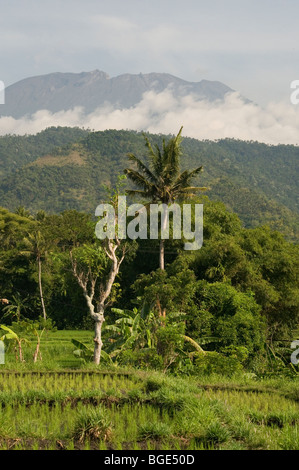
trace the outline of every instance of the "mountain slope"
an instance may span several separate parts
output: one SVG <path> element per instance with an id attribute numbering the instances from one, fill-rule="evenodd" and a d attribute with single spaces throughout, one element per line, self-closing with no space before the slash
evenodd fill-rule
<path id="1" fill-rule="evenodd" d="M 198 99 L 205 99 L 211 101 L 224 98 L 225 94 L 234 90 L 219 82 L 203 80 L 199 82 L 188 82 L 168 74 L 162 73 L 138 74 L 140 75 L 126 74 L 111 78 L 104 72 L 96 70 L 92 72 L 74 73 L 54 73 L 46 75 L 27 78 L 7 87 L 6 92 L 5 104 L 0 106 L 0 116 L 11 116 L 17 119 L 28 114 L 32 114 L 39 110 L 46 109 L 52 112 L 67 110 L 79 106 L 85 108 L 86 113 L 91 113 L 97 108 L 109 103 L 114 107 L 121 109 L 133 106 L 140 102 L 144 93 L 150 91 L 161 92 L 170 87 L 178 96 L 192 94 Z"/>
<path id="2" fill-rule="evenodd" d="M 78 141 L 88 134 L 88 131 L 78 128 L 50 127 L 36 135 L 27 135 L 23 136 L 7 135 L 0 138 L 0 177 L 2 178 L 11 171 L 23 166 L 35 160 L 39 157 L 48 153 L 51 153 L 57 147 L 65 146 Z"/>
<path id="3" fill-rule="evenodd" d="M 194 168 L 202 164 L 204 171 L 197 182 L 210 188 L 206 194 L 212 199 L 220 199 L 239 215 L 246 226 L 251 227 L 267 223 L 273 228 L 279 230 L 291 239 L 298 239 L 299 216 L 298 211 L 298 192 L 297 188 L 299 147 L 290 146 L 268 146 L 264 144 L 231 140 L 222 140 L 218 142 L 200 141 L 188 138 L 183 138 L 182 168 Z M 117 174 L 122 174 L 124 168 L 128 166 L 127 152 L 132 152 L 141 156 L 145 155 L 144 139 L 141 133 L 125 131 L 111 131 L 91 132 L 77 142 L 55 149 L 28 162 L 24 159 L 24 165 L 12 170 L 0 179 L 0 205 L 13 210 L 21 204 L 33 211 L 43 209 L 52 212 L 57 212 L 67 209 L 75 209 L 94 213 L 95 208 L 106 196 L 103 185 L 115 184 Z M 160 144 L 163 136 L 157 135 L 149 135 L 151 142 Z M 23 137 L 20 137 L 20 151 Z M 36 135 L 37 142 L 41 135 Z"/>

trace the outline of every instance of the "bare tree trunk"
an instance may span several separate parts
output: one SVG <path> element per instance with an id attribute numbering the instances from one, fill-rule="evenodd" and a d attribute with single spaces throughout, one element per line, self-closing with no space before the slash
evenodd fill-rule
<path id="1" fill-rule="evenodd" d="M 41 260 L 39 256 L 38 259 L 38 274 L 39 288 L 41 301 L 43 313 L 43 317 L 45 321 L 47 317 L 46 314 L 45 306 L 43 296 L 42 284 L 41 273 Z"/>
<path id="2" fill-rule="evenodd" d="M 89 295 L 85 289 L 84 293 L 85 299 L 91 316 L 95 323 L 94 330 L 95 334 L 94 339 L 94 353 L 93 360 L 96 365 L 100 364 L 102 345 L 103 345 L 102 340 L 102 327 L 104 320 L 105 322 L 104 315 L 104 306 L 98 303 L 98 312 L 95 312 L 95 307 L 92 301 L 94 294 L 94 287 L 95 283 L 94 281 L 91 294 Z"/>

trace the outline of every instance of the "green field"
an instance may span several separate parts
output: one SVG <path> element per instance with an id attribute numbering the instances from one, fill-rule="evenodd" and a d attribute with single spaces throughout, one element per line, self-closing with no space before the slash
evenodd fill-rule
<path id="1" fill-rule="evenodd" d="M 249 373 L 229 378 L 217 376 L 195 377 L 175 377 L 159 373 L 134 370 L 123 370 L 116 367 L 97 367 L 92 364 L 83 364 L 71 354 L 74 347 L 69 339 L 74 338 L 87 343 L 92 340 L 92 332 L 76 331 L 59 331 L 47 334 L 42 345 L 43 363 L 27 363 L 17 364 L 12 352 L 6 354 L 6 364 L 0 366 L 0 449 L 50 449 L 154 450 L 206 450 L 213 449 L 254 450 L 299 450 L 299 380 L 282 378 L 258 379 Z M 25 354 L 30 354 L 29 346 Z"/>

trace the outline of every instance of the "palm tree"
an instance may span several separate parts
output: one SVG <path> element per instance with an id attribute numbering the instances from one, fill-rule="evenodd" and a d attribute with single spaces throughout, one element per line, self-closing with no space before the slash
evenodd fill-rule
<path id="1" fill-rule="evenodd" d="M 150 200 L 150 203 L 160 203 L 168 205 L 172 203 L 176 200 L 181 200 L 194 197 L 197 192 L 206 188 L 195 187 L 191 185 L 192 180 L 202 171 L 202 166 L 190 171 L 191 170 L 180 171 L 180 159 L 182 152 L 181 145 L 182 139 L 181 135 L 183 127 L 182 126 L 177 136 L 172 138 L 166 143 L 164 138 L 161 150 L 157 144 L 153 149 L 148 138 L 144 135 L 146 145 L 148 152 L 149 165 L 147 166 L 137 157 L 130 152 L 128 155 L 129 160 L 137 166 L 137 170 L 126 168 L 124 171 L 127 176 L 139 189 L 128 190 L 127 193 L 133 196 L 140 196 Z M 160 265 L 160 269 L 164 269 L 164 244 L 165 240 L 161 239 L 159 251 Z"/>

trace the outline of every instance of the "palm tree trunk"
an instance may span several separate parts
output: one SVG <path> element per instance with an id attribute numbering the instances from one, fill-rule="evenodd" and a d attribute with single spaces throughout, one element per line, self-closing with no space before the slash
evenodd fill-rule
<path id="1" fill-rule="evenodd" d="M 161 236 L 159 252 L 160 265 L 160 269 L 163 270 L 165 269 L 165 241 L 166 240 L 162 239 L 162 231 L 163 233 L 166 228 L 167 220 L 167 211 L 162 209 L 161 220 Z"/>
<path id="2" fill-rule="evenodd" d="M 39 256 L 38 259 L 38 274 L 39 288 L 41 301 L 43 313 L 44 320 L 46 320 L 47 317 L 46 314 L 45 306 L 43 296 L 42 284 L 41 273 L 41 260 Z"/>

